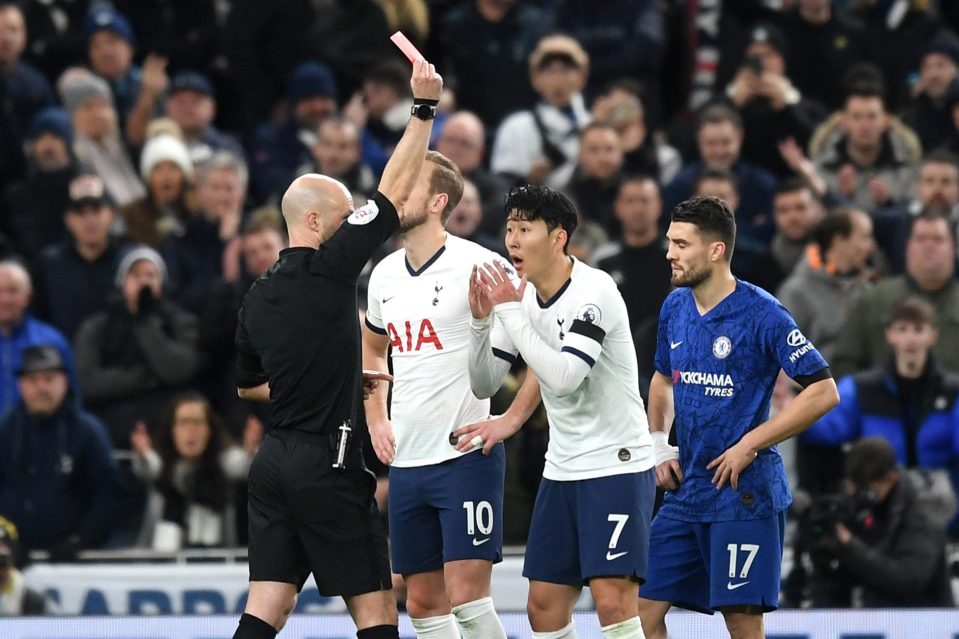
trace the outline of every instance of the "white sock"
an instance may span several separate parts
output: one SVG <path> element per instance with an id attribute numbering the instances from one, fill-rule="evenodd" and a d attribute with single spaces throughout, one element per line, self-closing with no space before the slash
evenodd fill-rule
<path id="1" fill-rule="evenodd" d="M 549 632 L 532 632 L 533 639 L 578 639 L 574 622 L 570 622 L 567 626 L 557 631 Z"/>
<path id="2" fill-rule="evenodd" d="M 486 597 L 481 599 L 456 606 L 452 610 L 461 631 L 463 639 L 508 639 L 505 631 L 495 611 L 491 597 Z"/>
<path id="3" fill-rule="evenodd" d="M 601 627 L 603 639 L 646 639 L 641 624 L 640 618 L 637 616 L 621 622 Z"/>
<path id="4" fill-rule="evenodd" d="M 418 639 L 460 639 L 460 634 L 457 626 L 455 617 L 451 614 L 425 618 L 410 618 L 411 623 L 416 633 Z"/>

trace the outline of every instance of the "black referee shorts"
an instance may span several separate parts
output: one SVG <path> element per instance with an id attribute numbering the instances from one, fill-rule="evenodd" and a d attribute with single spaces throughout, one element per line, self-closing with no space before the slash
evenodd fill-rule
<path id="1" fill-rule="evenodd" d="M 300 590 L 312 571 L 320 593 L 325 596 L 350 596 L 391 588 L 391 577 L 386 535 L 374 501 L 376 480 L 363 464 L 360 446 L 353 446 L 347 457 L 347 470 L 334 470 L 335 451 L 328 436 L 283 430 L 270 432 L 264 440 L 252 463 L 249 476 L 249 560 L 251 581 L 274 581 L 294 584 Z"/>

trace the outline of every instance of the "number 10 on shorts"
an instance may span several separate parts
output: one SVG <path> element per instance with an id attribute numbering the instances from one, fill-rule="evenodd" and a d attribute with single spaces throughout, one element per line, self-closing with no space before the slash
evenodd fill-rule
<path id="1" fill-rule="evenodd" d="M 476 530 L 479 529 L 479 534 L 484 535 L 490 534 L 493 528 L 493 510 L 491 504 L 487 501 L 480 501 L 474 505 L 474 501 L 463 501 L 463 507 L 466 511 L 467 523 L 467 534 L 471 536 L 476 535 Z"/>
<path id="2" fill-rule="evenodd" d="M 741 570 L 738 576 L 741 579 L 746 579 L 760 547 L 758 544 L 736 544 L 732 543 L 727 545 L 727 549 L 729 553 L 729 578 L 737 578 L 736 570 L 738 563 L 738 556 L 740 552 L 745 554 L 745 559 L 743 562 Z"/>

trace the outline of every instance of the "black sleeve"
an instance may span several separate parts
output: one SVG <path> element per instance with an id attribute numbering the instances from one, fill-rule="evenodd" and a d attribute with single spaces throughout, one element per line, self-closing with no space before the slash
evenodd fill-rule
<path id="1" fill-rule="evenodd" d="M 249 339 L 244 323 L 244 308 L 241 308 L 238 317 L 235 341 L 237 353 L 237 362 L 236 383 L 238 388 L 254 388 L 268 381 L 268 377 L 264 370 L 260 359 Z"/>
<path id="2" fill-rule="evenodd" d="M 320 274 L 354 283 L 371 257 L 374 251 L 388 239 L 399 226 L 398 214 L 393 204 L 381 193 L 377 191 L 371 200 L 359 207 L 348 217 L 330 239 L 325 242 L 311 268 Z"/>

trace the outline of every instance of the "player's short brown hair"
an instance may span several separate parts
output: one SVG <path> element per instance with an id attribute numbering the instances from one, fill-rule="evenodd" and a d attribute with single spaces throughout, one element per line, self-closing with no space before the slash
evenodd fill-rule
<path id="1" fill-rule="evenodd" d="M 447 204 L 440 219 L 444 225 L 453 210 L 459 202 L 463 194 L 464 186 L 464 181 L 462 173 L 455 163 L 441 153 L 434 151 L 428 151 L 426 155 L 426 161 L 431 162 L 434 166 L 430 182 L 430 195 L 445 193 L 448 198 Z"/>

